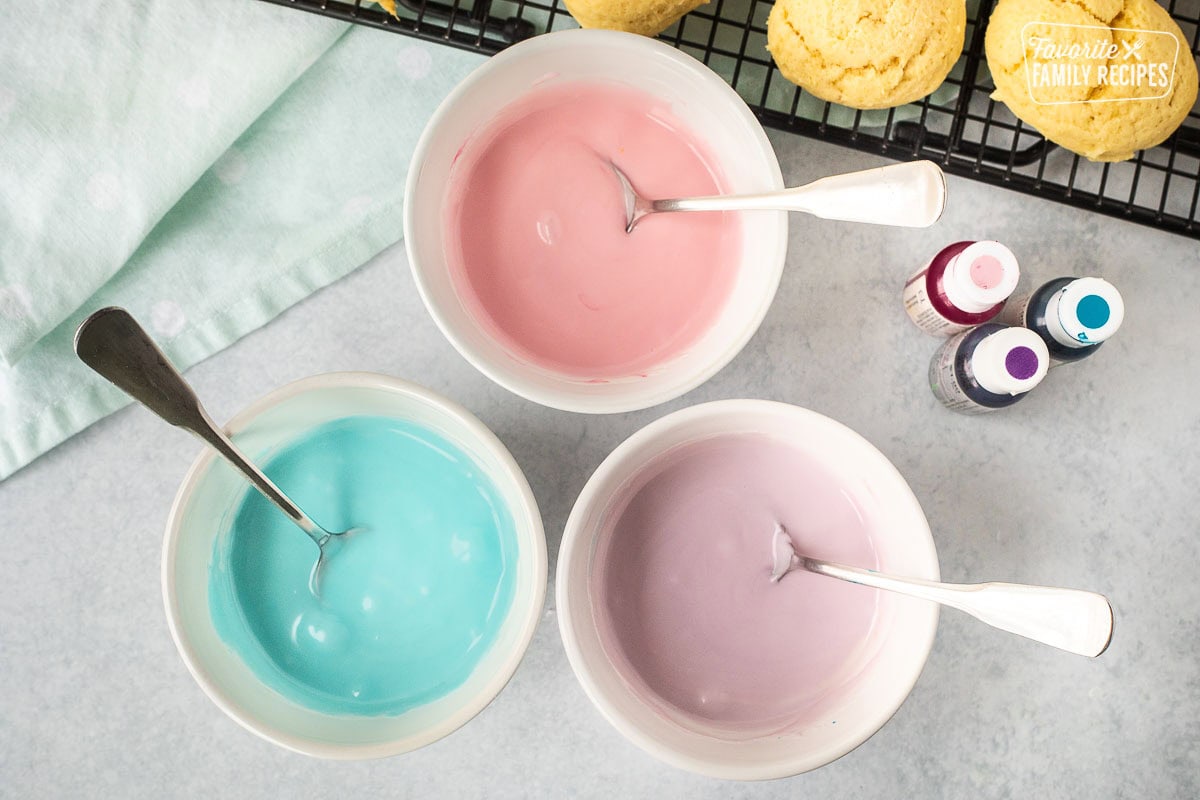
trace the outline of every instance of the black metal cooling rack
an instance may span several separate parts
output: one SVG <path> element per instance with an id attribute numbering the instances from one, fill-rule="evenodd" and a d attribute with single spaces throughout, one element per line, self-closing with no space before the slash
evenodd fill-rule
<path id="1" fill-rule="evenodd" d="M 694 56 L 728 80 L 765 125 L 901 160 L 925 158 L 939 162 L 947 172 L 1200 239 L 1200 105 L 1193 109 L 1181 128 L 1163 145 L 1140 152 L 1130 161 L 1112 164 L 1092 163 L 1048 142 L 989 97 L 993 87 L 983 54 L 984 28 L 995 0 L 970 0 L 964 53 L 941 89 L 922 101 L 885 112 L 860 112 L 820 101 L 789 83 L 775 69 L 766 50 L 766 22 L 773 0 L 715 0 L 685 16 L 659 37 Z M 264 0 L 326 16 L 488 54 L 533 35 L 577 26 L 558 0 L 397 0 L 398 20 L 367 0 Z M 1200 0 L 1170 0 L 1165 5 L 1190 42 L 1193 56 L 1200 52 Z"/>

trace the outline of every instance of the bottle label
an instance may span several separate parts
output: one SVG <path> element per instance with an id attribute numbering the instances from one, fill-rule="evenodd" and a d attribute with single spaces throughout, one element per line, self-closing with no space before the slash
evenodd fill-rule
<path id="1" fill-rule="evenodd" d="M 1033 295 L 1031 294 L 1022 298 L 1010 298 L 1001 311 L 993 321 L 1014 327 L 1028 327 L 1026 323 L 1026 315 Z"/>
<path id="2" fill-rule="evenodd" d="M 934 396 L 948 409 L 965 414 L 980 414 L 997 410 L 977 403 L 966 394 L 958 380 L 955 369 L 955 361 L 963 335 L 958 335 L 948 341 L 940 347 L 931 360 L 929 371 L 929 383 Z"/>
<path id="3" fill-rule="evenodd" d="M 903 300 L 906 312 L 917 327 L 929 334 L 940 336 L 950 336 L 968 330 L 971 326 L 953 322 L 945 317 L 935 309 L 929 296 L 927 276 L 932 260 L 911 276 L 904 286 Z"/>

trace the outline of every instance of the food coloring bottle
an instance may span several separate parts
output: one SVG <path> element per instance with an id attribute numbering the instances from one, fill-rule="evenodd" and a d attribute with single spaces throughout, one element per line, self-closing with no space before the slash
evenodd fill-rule
<path id="1" fill-rule="evenodd" d="M 990 320 L 998 314 L 1018 283 L 1019 271 L 1017 260 L 1008 248 L 995 241 L 964 241 L 949 245 L 936 254 L 930 262 L 913 274 L 905 284 L 903 298 L 906 311 L 914 323 L 925 332 L 935 335 L 953 335 Z"/>
<path id="2" fill-rule="evenodd" d="M 948 409 L 968 414 L 980 414 L 1013 405 L 1040 382 L 1047 372 L 1049 359 L 1047 346 L 1037 334 L 1027 328 L 1011 327 L 996 323 L 987 323 L 954 336 L 938 349 L 930 363 L 929 381 L 934 394 Z"/>
<path id="3" fill-rule="evenodd" d="M 1038 334 L 1046 344 L 1050 354 L 1051 366 L 1081 360 L 1096 351 L 1103 342 L 1115 333 L 1123 321 L 1124 305 L 1120 294 L 1115 287 L 1103 279 L 1091 277 L 1077 278 L 1061 277 L 1044 284 L 1026 297 L 1010 301 L 998 319 L 1010 325 L 1026 327 Z"/>

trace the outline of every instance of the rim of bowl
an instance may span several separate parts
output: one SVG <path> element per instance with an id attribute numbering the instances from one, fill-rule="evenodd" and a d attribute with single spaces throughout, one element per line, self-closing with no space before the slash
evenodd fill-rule
<path id="1" fill-rule="evenodd" d="M 777 212 L 777 255 L 772 265 L 754 264 L 751 269 L 770 269 L 769 286 L 745 331 L 725 344 L 724 351 L 690 376 L 660 390 L 626 397 L 583 397 L 553 389 L 530 388 L 522 379 L 505 374 L 460 337 L 433 300 L 412 246 L 415 226 L 412 200 L 421 176 L 421 168 L 445 118 L 452 113 L 462 97 L 473 85 L 488 79 L 496 67 L 538 50 L 562 50 L 576 46 L 576 42 L 587 39 L 611 46 L 615 50 L 639 47 L 693 71 L 710 87 L 713 98 L 722 97 L 746 126 L 765 164 L 772 186 L 765 190 L 785 189 L 779 161 L 761 124 L 735 90 L 716 73 L 696 59 L 656 39 L 619 31 L 579 28 L 546 33 L 510 46 L 475 69 L 446 96 L 428 121 L 416 145 L 406 181 L 403 226 L 405 246 L 411 272 L 424 305 L 442 333 L 460 355 L 494 383 L 523 398 L 557 410 L 581 413 L 621 413 L 649 408 L 677 398 L 708 381 L 737 356 L 761 326 L 777 292 L 786 261 L 788 238 L 788 212 Z"/>
<path id="2" fill-rule="evenodd" d="M 233 436 L 264 411 L 288 399 L 315 389 L 338 387 L 382 388 L 433 406 L 455 418 L 495 457 L 519 491 L 519 507 L 512 510 L 522 512 L 532 526 L 533 546 L 526 555 L 531 559 L 535 583 L 533 600 L 523 621 L 517 646 L 480 693 L 447 720 L 411 736 L 377 744 L 341 745 L 295 736 L 243 714 L 215 682 L 208 677 L 188 640 L 182 635 L 172 567 L 175 563 L 182 509 L 217 456 L 211 448 L 205 447 L 188 469 L 172 503 L 165 532 L 161 568 L 161 585 L 169 630 L 175 646 L 192 677 L 212 702 L 244 729 L 280 747 L 306 755 L 333 760 L 353 760 L 387 757 L 413 751 L 443 738 L 472 720 L 500 694 L 512 677 L 528 649 L 544 608 L 547 582 L 547 551 L 542 517 L 527 479 L 508 449 L 492 431 L 461 404 L 417 384 L 376 372 L 333 372 L 305 377 L 274 389 L 237 413 L 222 429 Z"/>
<path id="3" fill-rule="evenodd" d="M 827 765 L 856 749 L 883 728 L 908 698 L 926 664 L 934 643 L 940 608 L 931 602 L 921 635 L 913 638 L 914 650 L 919 655 L 910 674 L 900 675 L 895 701 L 884 705 L 846 746 L 829 747 L 813 756 L 762 764 L 738 765 L 731 762 L 719 763 L 695 758 L 664 744 L 643 731 L 603 697 L 582 654 L 572 620 L 572 605 L 567 587 L 567 571 L 580 547 L 592 548 L 594 537 L 582 542 L 581 520 L 585 510 L 600 502 L 600 486 L 616 472 L 628 469 L 630 476 L 647 462 L 626 467 L 631 453 L 669 431 L 706 417 L 714 417 L 731 412 L 782 413 L 824 426 L 865 443 L 878 458 L 881 467 L 903 487 L 906 501 L 922 523 L 912 547 L 921 547 L 931 574 L 916 577 L 939 580 L 940 569 L 933 537 L 922 509 L 906 480 L 886 456 L 860 434 L 840 422 L 812 410 L 782 402 L 754 399 L 731 399 L 703 403 L 672 412 L 644 426 L 622 442 L 604 460 L 587 481 L 569 515 L 559 549 L 556 572 L 555 600 L 560 633 L 573 672 L 596 709 L 625 737 L 647 753 L 672 766 L 709 777 L 732 780 L 769 780 L 794 776 Z"/>

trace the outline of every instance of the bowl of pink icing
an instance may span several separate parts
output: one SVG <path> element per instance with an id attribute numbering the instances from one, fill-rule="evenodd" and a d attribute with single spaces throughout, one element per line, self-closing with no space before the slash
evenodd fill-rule
<path id="1" fill-rule="evenodd" d="M 609 455 L 586 484 L 568 519 L 558 558 L 556 596 L 560 630 L 571 666 L 592 702 L 619 731 L 646 751 L 675 766 L 718 778 L 748 780 L 779 778 L 818 768 L 853 750 L 887 722 L 912 690 L 932 647 L 938 616 L 937 605 L 798 570 L 772 582 L 775 531 L 782 525 L 799 554 L 934 581 L 940 576 L 936 553 L 924 513 L 902 476 L 874 446 L 838 422 L 799 407 L 760 400 L 728 400 L 694 406 L 665 416 L 634 434 Z"/>
<path id="2" fill-rule="evenodd" d="M 658 214 L 626 234 L 621 189 L 610 165 L 616 163 L 645 197 L 672 197 L 769 191 L 784 187 L 778 163 L 762 128 L 733 89 L 700 62 L 660 42 L 616 31 L 570 30 L 539 36 L 508 49 L 481 66 L 450 94 L 431 119 L 416 148 L 406 190 L 405 241 L 417 287 L 436 324 L 464 357 L 495 382 L 528 399 L 563 410 L 605 414 L 644 408 L 675 398 L 708 379 L 735 356 L 755 332 L 775 295 L 786 253 L 787 217 L 782 211 Z"/>

